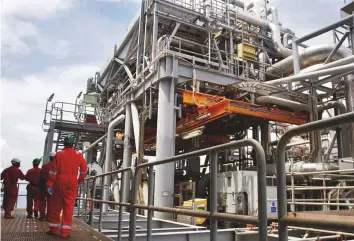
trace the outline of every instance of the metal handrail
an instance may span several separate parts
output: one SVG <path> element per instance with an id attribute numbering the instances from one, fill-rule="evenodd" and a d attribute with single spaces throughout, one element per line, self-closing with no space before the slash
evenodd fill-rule
<path id="1" fill-rule="evenodd" d="M 267 210 L 266 187 L 266 164 L 264 151 L 260 143 L 252 139 L 244 139 L 188 153 L 161 160 L 140 164 L 133 168 L 126 168 L 102 174 L 86 179 L 87 182 L 93 179 L 93 186 L 92 198 L 77 198 L 85 201 L 85 216 L 86 218 L 87 202 L 92 202 L 92 208 L 94 203 L 101 203 L 99 218 L 99 231 L 101 230 L 102 224 L 102 204 L 111 204 L 119 206 L 118 235 L 118 240 L 121 240 L 121 227 L 123 206 L 131 207 L 129 230 L 129 241 L 136 241 L 136 225 L 137 209 L 143 209 L 148 210 L 147 221 L 147 240 L 151 240 L 152 234 L 152 221 L 153 211 L 172 213 L 192 216 L 195 217 L 211 218 L 210 240 L 217 241 L 217 221 L 221 220 L 247 224 L 259 224 L 259 240 L 267 241 Z M 153 197 L 154 183 L 153 166 L 160 165 L 179 161 L 206 154 L 210 154 L 211 158 L 211 165 L 210 169 L 211 175 L 210 208 L 210 212 L 203 212 L 199 211 L 165 207 L 153 206 Z M 239 148 L 245 146 L 252 146 L 256 152 L 258 163 L 257 167 L 258 187 L 258 218 L 245 215 L 241 215 L 221 213 L 217 213 L 217 174 L 218 162 L 217 153 L 223 151 Z M 130 203 L 118 202 L 94 199 L 95 195 L 95 181 L 99 178 L 109 175 L 126 172 L 131 171 L 134 177 L 131 191 L 132 198 Z M 149 189 L 148 190 L 148 205 L 142 205 L 137 203 L 137 194 L 140 176 L 140 171 L 145 168 L 148 168 Z M 90 212 L 90 224 L 92 227 L 93 219 L 93 211 Z M 124 178 L 121 178 L 121 188 L 124 184 Z M 123 194 L 121 189 L 120 201 L 122 200 Z"/>
<path id="2" fill-rule="evenodd" d="M 278 211 L 279 233 L 279 241 L 288 241 L 288 234 L 287 225 L 297 225 L 301 222 L 301 226 L 306 226 L 316 228 L 321 227 L 334 229 L 342 231 L 346 231 L 354 230 L 354 223 L 349 224 L 347 223 L 339 222 L 335 219 L 335 225 L 333 221 L 324 219 L 320 220 L 302 218 L 290 217 L 287 214 L 286 174 L 285 161 L 285 154 L 286 146 L 292 137 L 311 132 L 323 129 L 337 126 L 354 122 L 354 112 L 343 114 L 335 117 L 313 122 L 296 127 L 284 133 L 284 134 L 280 139 L 277 146 L 276 159 L 278 187 L 277 189 L 278 203 Z"/>
<path id="3" fill-rule="evenodd" d="M 18 197 L 23 197 L 28 195 L 24 194 L 17 194 L 17 195 L 15 203 L 15 208 L 17 208 L 18 201 Z M 27 185 L 30 183 L 28 182 L 18 182 L 17 185 L 18 191 L 20 186 L 21 185 Z M 4 196 L 4 193 L 1 192 L 0 196 Z M 1 181 L 0 184 L 3 185 L 3 181 Z"/>

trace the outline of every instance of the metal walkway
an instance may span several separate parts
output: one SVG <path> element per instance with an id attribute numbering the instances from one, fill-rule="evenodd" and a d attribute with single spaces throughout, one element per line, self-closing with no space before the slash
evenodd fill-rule
<path id="1" fill-rule="evenodd" d="M 10 220 L 3 219 L 3 214 L 2 212 L 1 225 L 1 241 L 14 241 L 19 240 L 23 241 L 60 240 L 64 240 L 60 236 L 49 236 L 46 232 L 48 228 L 48 223 L 45 221 L 40 222 L 38 219 L 26 219 L 26 210 L 16 210 L 15 215 L 14 213 L 15 218 Z M 75 218 L 73 220 L 73 231 L 70 237 L 65 240 L 72 241 L 84 240 L 87 241 L 111 241 L 111 239 L 99 233 L 84 223 Z"/>

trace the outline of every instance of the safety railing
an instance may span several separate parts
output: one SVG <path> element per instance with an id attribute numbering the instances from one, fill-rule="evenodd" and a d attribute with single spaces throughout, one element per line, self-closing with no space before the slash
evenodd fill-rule
<path id="1" fill-rule="evenodd" d="M 354 179 L 354 169 L 343 169 L 339 170 L 320 171 L 304 172 L 291 172 L 286 174 L 291 177 L 291 185 L 287 187 L 287 191 L 291 191 L 291 199 L 287 201 L 290 206 L 292 212 L 295 212 L 297 206 L 323 206 L 323 210 L 327 210 L 334 206 L 338 210 L 342 207 L 347 207 L 349 208 L 354 207 L 353 198 L 346 198 L 347 194 L 351 194 L 354 190 L 354 186 L 347 186 L 346 181 L 352 182 Z M 297 176 L 316 177 L 316 179 L 323 179 L 323 186 L 295 186 L 295 177 Z M 295 198 L 295 191 L 304 191 L 323 192 L 323 198 L 310 199 L 308 198 L 301 199 Z M 338 180 L 338 185 L 335 186 L 331 185 L 326 185 L 327 178 L 330 178 L 331 183 Z M 347 190 L 346 194 L 341 193 Z"/>
<path id="2" fill-rule="evenodd" d="M 346 231 L 350 231 L 354 230 L 354 222 L 343 220 L 340 221 L 331 219 L 311 218 L 312 219 L 293 216 L 292 217 L 288 216 L 287 199 L 286 174 L 285 161 L 286 160 L 285 155 L 286 146 L 292 137 L 303 134 L 350 123 L 354 122 L 354 112 L 343 114 L 331 118 L 313 122 L 296 127 L 286 132 L 280 139 L 277 146 L 277 150 L 276 154 L 278 187 L 277 189 L 278 203 L 279 241 L 288 241 L 288 225 L 312 228 L 327 228 L 331 230 Z"/>
<path id="3" fill-rule="evenodd" d="M 20 194 L 18 193 L 15 204 L 15 208 L 17 208 L 18 204 L 18 197 L 24 197 L 28 196 L 25 194 Z M 27 185 L 30 183 L 26 182 L 18 182 L 17 185 L 18 191 L 20 190 L 20 186 L 23 185 Z M 2 198 L 3 200 L 4 196 L 3 190 L 0 195 Z M 3 186 L 3 181 L 0 182 L 1 186 L 2 188 Z"/>
<path id="4" fill-rule="evenodd" d="M 123 207 L 130 207 L 129 234 L 129 241 L 136 241 L 136 221 L 138 209 L 148 210 L 147 215 L 147 228 L 146 239 L 150 241 L 152 236 L 152 220 L 154 211 L 206 218 L 210 219 L 210 240 L 217 241 L 217 221 L 226 221 L 244 224 L 250 224 L 259 225 L 259 240 L 263 241 L 267 241 L 267 209 L 266 186 L 266 163 L 264 151 L 260 143 L 252 139 L 244 139 L 184 154 L 161 160 L 140 164 L 133 168 L 126 168 L 91 177 L 86 180 L 87 184 L 93 179 L 93 185 L 92 198 L 83 198 L 79 197 L 78 199 L 84 201 L 84 215 L 87 216 L 87 203 L 90 202 L 90 217 L 89 222 L 92 227 L 93 223 L 93 207 L 95 203 L 100 203 L 99 222 L 98 230 L 101 231 L 102 227 L 102 218 L 104 206 L 110 204 L 119 206 L 118 235 L 118 240 L 121 240 L 122 226 L 122 219 Z M 211 181 L 210 188 L 210 212 L 204 211 L 190 210 L 167 207 L 153 206 L 154 176 L 154 166 L 177 162 L 183 160 L 208 154 L 211 157 L 210 162 Z M 252 216 L 221 213 L 217 213 L 217 181 L 218 159 L 218 152 L 221 152 L 246 146 L 252 146 L 256 152 L 258 163 L 257 167 L 258 187 L 258 217 Z M 131 192 L 131 200 L 129 204 L 122 201 L 123 196 L 124 177 L 120 181 L 121 193 L 119 202 L 95 199 L 95 183 L 98 178 L 102 178 L 116 174 L 131 172 L 133 177 Z M 148 191 L 148 205 L 137 204 L 137 194 L 140 181 L 141 171 L 147 168 L 149 186 Z"/>

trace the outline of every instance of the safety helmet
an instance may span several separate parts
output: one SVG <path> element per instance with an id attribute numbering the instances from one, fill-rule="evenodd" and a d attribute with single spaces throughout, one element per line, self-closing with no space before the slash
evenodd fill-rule
<path id="1" fill-rule="evenodd" d="M 74 137 L 72 136 L 66 136 L 64 139 L 64 146 L 73 146 L 74 142 Z"/>
<path id="2" fill-rule="evenodd" d="M 36 157 L 33 161 L 33 165 L 38 166 L 40 164 L 41 160 L 37 158 Z"/>
<path id="3" fill-rule="evenodd" d="M 11 161 L 11 164 L 20 164 L 21 161 L 17 158 L 13 158 Z"/>
<path id="4" fill-rule="evenodd" d="M 56 153 L 54 152 L 50 152 L 49 155 L 49 157 L 54 157 Z"/>

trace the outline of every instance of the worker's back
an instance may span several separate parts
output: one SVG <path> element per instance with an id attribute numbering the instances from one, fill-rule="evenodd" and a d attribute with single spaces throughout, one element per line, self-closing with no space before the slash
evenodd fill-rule
<path id="1" fill-rule="evenodd" d="M 1 173 L 1 179 L 4 180 L 5 188 L 8 187 L 17 187 L 18 178 L 19 179 L 24 180 L 24 175 L 20 169 L 16 167 L 12 166 L 7 168 Z"/>
<path id="2" fill-rule="evenodd" d="M 31 184 L 35 186 L 38 186 L 39 185 L 41 169 L 37 167 L 35 167 L 31 169 L 26 173 L 26 180 Z"/>
<path id="3" fill-rule="evenodd" d="M 77 180 L 79 172 L 79 167 L 83 167 L 83 163 L 86 167 L 86 163 L 81 153 L 77 152 L 75 149 L 71 148 L 64 148 L 63 151 L 60 151 L 56 154 L 54 162 L 56 174 L 57 174 L 57 178 L 61 179 L 61 177 L 65 177 L 66 179 L 73 180 Z"/>

